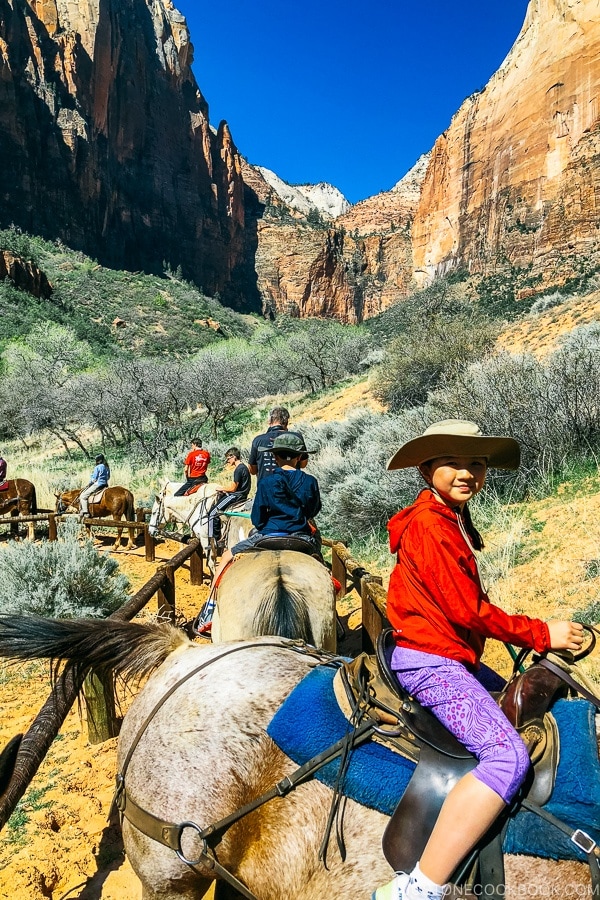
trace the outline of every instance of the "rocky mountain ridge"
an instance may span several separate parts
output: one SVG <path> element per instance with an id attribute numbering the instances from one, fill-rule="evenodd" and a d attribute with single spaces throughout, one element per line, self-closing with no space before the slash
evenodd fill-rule
<path id="1" fill-rule="evenodd" d="M 180 266 L 185 276 L 236 309 L 303 316 L 334 316 L 344 322 L 361 322 L 447 272 L 470 274 L 506 289 L 510 297 L 525 298 L 598 268 L 600 184 L 600 23 L 596 0 L 530 0 L 524 25 L 504 63 L 485 88 L 466 100 L 431 150 L 391 189 L 347 208 L 343 196 L 331 185 L 288 185 L 268 169 L 251 166 L 239 155 L 226 122 L 212 129 L 207 104 L 192 74 L 193 49 L 185 19 L 168 0 L 0 0 L 0 227 L 11 224 L 62 241 L 114 267 L 158 272 Z"/>
<path id="2" fill-rule="evenodd" d="M 466 99 L 432 149 L 393 189 L 360 202 L 336 219 L 321 236 L 304 225 L 294 234 L 287 225 L 286 240 L 266 219 L 258 230 L 257 269 L 259 290 L 269 307 L 302 315 L 335 315 L 343 321 L 357 321 L 379 312 L 440 276 L 453 272 L 476 277 L 491 297 L 503 295 L 518 301 L 585 276 L 600 267 L 600 23 L 597 0 L 530 0 L 523 27 L 506 59 L 485 88 Z"/>
<path id="3" fill-rule="evenodd" d="M 337 188 L 330 184 L 323 182 L 316 184 L 304 184 L 292 185 L 284 181 L 272 171 L 261 166 L 256 166 L 257 170 L 275 193 L 291 210 L 295 210 L 306 216 L 321 217 L 331 220 L 347 212 L 351 205 Z"/>

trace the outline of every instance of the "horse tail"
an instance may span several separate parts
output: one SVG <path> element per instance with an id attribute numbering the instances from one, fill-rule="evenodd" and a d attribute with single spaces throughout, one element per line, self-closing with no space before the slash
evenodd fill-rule
<path id="1" fill-rule="evenodd" d="M 83 679 L 90 671 L 101 675 L 112 673 L 140 679 L 151 673 L 177 648 L 191 643 L 182 631 L 168 624 L 123 622 L 115 619 L 52 619 L 29 616 L 1 616 L 0 621 L 0 656 L 17 661 L 45 658 L 51 659 L 53 680 L 58 680 L 60 662 L 66 662 L 62 675 L 71 670 L 76 678 Z"/>
<path id="2" fill-rule="evenodd" d="M 38 511 L 37 502 L 37 498 L 35 485 L 32 484 L 31 503 L 31 514 L 35 515 Z"/>
<path id="3" fill-rule="evenodd" d="M 298 638 L 311 645 L 315 644 L 307 603 L 303 596 L 297 591 L 284 585 L 281 573 L 274 580 L 271 589 L 267 589 L 256 611 L 253 623 L 255 634 L 272 635 L 291 638 Z"/>
<path id="4" fill-rule="evenodd" d="M 133 494 L 128 490 L 126 500 L 126 519 L 131 522 L 135 520 L 135 507 Z"/>

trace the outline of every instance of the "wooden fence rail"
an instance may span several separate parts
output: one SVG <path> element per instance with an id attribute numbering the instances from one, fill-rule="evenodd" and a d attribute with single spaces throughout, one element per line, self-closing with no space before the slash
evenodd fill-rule
<path id="1" fill-rule="evenodd" d="M 350 585 L 361 596 L 362 616 L 362 644 L 363 650 L 369 653 L 373 653 L 376 639 L 381 630 L 389 625 L 386 614 L 386 592 L 382 585 L 382 580 L 380 576 L 372 575 L 357 561 L 353 558 L 349 549 L 341 542 L 324 538 L 323 545 L 331 547 L 332 563 L 332 575 L 342 585 L 337 597 L 347 594 Z"/>
<path id="2" fill-rule="evenodd" d="M 134 528 L 138 533 L 143 531 L 144 537 L 145 555 L 146 561 L 151 562 L 155 561 L 155 551 L 156 541 L 150 533 L 145 518 L 149 511 L 145 508 L 137 508 L 135 521 L 97 518 L 86 517 L 83 521 L 83 525 L 115 529 L 123 529 Z M 22 523 L 48 522 L 48 541 L 57 541 L 58 534 L 57 523 L 70 518 L 72 514 L 59 514 L 51 510 L 41 510 L 36 514 L 21 516 L 0 516 L 0 525 L 17 526 Z"/>
<path id="3" fill-rule="evenodd" d="M 82 683 L 75 680 L 70 671 L 52 690 L 47 700 L 27 732 L 23 735 L 9 778 L 6 772 L 7 784 L 0 797 L 0 829 L 4 827 L 35 775 L 82 687 Z M 190 578 L 192 584 L 201 584 L 203 576 L 203 551 L 199 539 L 194 539 L 153 575 L 127 603 L 109 617 L 121 621 L 129 621 L 143 609 L 154 595 L 165 589 L 165 584 L 170 582 L 172 575 L 185 561 L 190 560 Z M 112 685 L 107 696 L 107 685 L 97 679 L 89 681 L 83 690 L 91 705 L 88 709 L 88 734 L 91 743 L 97 743 L 117 734 L 118 724 L 114 714 L 114 699 Z M 164 611 L 168 619 L 175 621 L 175 594 L 174 581 L 171 595 L 172 605 Z"/>

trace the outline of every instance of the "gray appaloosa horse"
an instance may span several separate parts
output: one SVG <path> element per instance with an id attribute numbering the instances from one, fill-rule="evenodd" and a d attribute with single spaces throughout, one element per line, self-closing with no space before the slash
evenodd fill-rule
<path id="1" fill-rule="evenodd" d="M 111 670 L 130 679 L 151 675 L 124 718 L 116 764 L 125 786 L 129 812 L 122 823 L 126 853 L 143 886 L 143 900 L 198 900 L 207 894 L 215 878 L 215 868 L 201 861 L 189 866 L 181 857 L 197 859 L 203 849 L 196 833 L 240 808 L 292 773 L 296 767 L 266 734 L 267 726 L 284 699 L 318 661 L 306 650 L 295 651 L 282 639 L 270 638 L 220 645 L 197 645 L 169 625 L 122 623 L 112 620 L 49 620 L 24 618 L 0 618 L 0 655 L 24 660 L 41 657 L 66 659 L 83 671 Z M 275 798 L 228 828 L 213 843 L 217 864 L 235 875 L 258 900 L 369 900 L 372 890 L 393 875 L 380 849 L 386 816 L 348 800 L 344 820 L 346 860 L 331 850 L 326 869 L 318 857 L 330 805 L 331 790 L 313 779 L 284 797 Z M 506 900 L 526 897 L 577 900 L 590 896 L 587 866 L 573 862 L 552 862 L 526 857 L 508 857 Z M 180 853 L 147 835 L 143 819 L 132 825 L 140 809 L 167 823 L 187 823 L 180 833 Z"/>

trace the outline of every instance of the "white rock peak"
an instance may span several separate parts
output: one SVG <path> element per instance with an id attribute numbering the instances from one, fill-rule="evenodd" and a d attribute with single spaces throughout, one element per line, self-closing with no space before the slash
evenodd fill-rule
<path id="1" fill-rule="evenodd" d="M 266 168 L 258 166 L 256 168 L 265 180 L 281 199 L 289 206 L 307 216 L 311 211 L 317 211 L 323 218 L 333 219 L 347 211 L 351 205 L 337 188 L 328 183 L 291 185 L 284 181 L 272 171 Z"/>
<path id="2" fill-rule="evenodd" d="M 412 199 L 417 202 L 420 195 L 422 185 L 431 155 L 431 150 L 421 156 L 409 171 L 396 183 L 392 189 L 395 192 L 401 192 Z"/>

